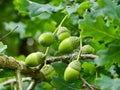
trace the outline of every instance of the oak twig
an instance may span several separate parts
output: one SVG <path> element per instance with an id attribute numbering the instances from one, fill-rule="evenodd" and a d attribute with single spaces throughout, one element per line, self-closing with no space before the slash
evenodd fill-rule
<path id="1" fill-rule="evenodd" d="M 73 59 L 77 59 L 77 55 L 79 54 L 75 53 L 73 54 L 61 56 L 51 57 L 47 58 L 47 63 L 51 63 L 57 61 L 61 61 L 59 60 L 63 61 L 67 61 L 72 58 Z M 81 54 L 80 57 L 81 60 L 88 59 L 94 59 L 98 56 L 91 54 Z"/>
<path id="2" fill-rule="evenodd" d="M 18 90 L 24 90 L 22 88 L 22 84 L 21 73 L 20 69 L 17 69 L 16 72 L 16 79 L 18 87 Z"/>
<path id="3" fill-rule="evenodd" d="M 13 84 L 17 82 L 16 79 L 10 79 L 2 83 L 0 83 L 1 86 L 11 85 L 9 84 L 13 83 Z M 31 78 L 29 77 L 24 77 L 26 78 L 22 78 L 22 82 L 29 81 L 31 81 Z"/>
<path id="4" fill-rule="evenodd" d="M 79 79 L 84 83 L 82 84 L 86 87 L 85 88 L 87 87 L 91 90 L 101 90 L 97 88 L 90 84 L 80 75 L 79 74 Z"/>
<path id="5" fill-rule="evenodd" d="M 17 60 L 12 57 L 10 57 L 0 53 L 0 68 L 4 69 L 7 68 L 15 71 L 15 70 L 19 69 L 20 67 L 20 71 L 18 70 L 17 73 L 19 73 L 17 77 L 18 81 L 20 81 L 20 80 L 19 76 L 20 77 L 19 75 L 21 70 L 21 73 L 28 76 L 28 77 L 32 77 L 34 79 L 32 80 L 42 81 L 46 80 L 44 79 L 44 75 L 39 71 L 41 70 L 37 70 L 40 68 L 35 67 L 30 67 L 25 64 L 25 62 Z M 58 61 L 65 61 L 65 62 L 69 60 L 70 59 L 77 59 L 77 55 L 79 54 L 75 53 L 73 54 L 71 54 L 67 56 L 67 55 L 53 57 L 49 57 L 45 60 L 47 60 L 47 63 L 52 63 Z M 97 57 L 96 55 L 88 54 L 81 54 L 80 57 L 81 60 L 87 59 L 87 58 L 91 59 L 95 59 Z M 41 69 L 42 67 L 40 66 Z M 18 83 L 21 84 L 20 82 Z M 32 86 L 32 83 L 31 84 Z M 34 86 L 34 83 L 33 84 Z"/>
<path id="6" fill-rule="evenodd" d="M 38 82 L 34 79 L 33 79 L 30 84 L 28 88 L 26 89 L 29 90 L 34 90 L 35 87 L 37 83 Z"/>
<path id="7" fill-rule="evenodd" d="M 0 41 L 1 40 L 5 38 L 13 32 L 19 27 L 17 25 L 13 30 L 9 32 L 2 37 L 0 37 Z"/>

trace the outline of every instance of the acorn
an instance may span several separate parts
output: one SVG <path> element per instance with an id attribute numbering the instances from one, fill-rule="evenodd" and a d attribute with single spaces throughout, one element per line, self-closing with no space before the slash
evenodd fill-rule
<path id="1" fill-rule="evenodd" d="M 26 57 L 25 62 L 26 64 L 31 67 L 37 66 L 42 63 L 43 63 L 45 59 L 45 55 L 41 52 L 35 52 L 30 54 Z"/>
<path id="2" fill-rule="evenodd" d="M 78 79 L 78 78 L 80 74 L 81 67 L 81 63 L 77 60 L 72 61 L 70 64 L 69 64 L 65 70 L 64 75 L 64 80 L 68 82 L 72 82 Z"/>
<path id="3" fill-rule="evenodd" d="M 81 49 L 81 53 L 84 54 L 92 54 L 96 51 L 95 50 L 92 46 L 88 45 L 84 45 Z"/>
<path id="4" fill-rule="evenodd" d="M 41 34 L 38 39 L 38 42 L 45 47 L 47 47 L 54 43 L 55 39 L 54 35 L 52 34 L 54 33 L 48 32 Z"/>
<path id="5" fill-rule="evenodd" d="M 52 65 L 48 64 L 46 65 L 44 65 L 40 71 L 42 72 L 45 77 L 46 81 L 50 81 L 54 75 L 55 76 L 57 74 L 55 70 Z"/>
<path id="6" fill-rule="evenodd" d="M 67 38 L 71 36 L 70 31 L 65 27 L 59 27 L 57 33 L 58 40 L 62 41 Z"/>
<path id="7" fill-rule="evenodd" d="M 65 39 L 60 43 L 58 48 L 59 52 L 64 53 L 70 53 L 71 52 L 79 46 L 79 41 L 80 43 L 79 38 L 80 37 L 72 36 L 70 37 Z"/>

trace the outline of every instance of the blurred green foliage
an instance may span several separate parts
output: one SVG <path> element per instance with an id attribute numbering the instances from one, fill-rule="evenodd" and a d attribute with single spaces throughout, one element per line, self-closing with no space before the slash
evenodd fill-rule
<path id="1" fill-rule="evenodd" d="M 68 28 L 73 36 L 79 36 L 79 31 L 83 30 L 82 37 L 83 41 L 83 45 L 85 44 L 89 44 L 95 49 L 97 57 L 94 61 L 90 59 L 82 61 L 82 65 L 81 76 L 91 84 L 96 86 L 102 90 L 119 90 L 120 85 L 118 84 L 120 81 L 119 79 L 120 75 L 120 62 L 119 64 L 120 58 L 120 42 L 119 44 L 120 38 L 120 19 L 119 21 L 120 15 L 120 0 L 30 0 L 32 1 L 26 0 L 0 0 L 0 39 L 10 32 L 13 32 L 7 36 L 0 41 L 0 53 L 3 53 L 9 56 L 13 56 L 18 60 L 24 61 L 25 57 L 29 54 L 33 52 L 40 51 L 45 52 L 46 48 L 39 44 L 38 43 L 38 38 L 42 33 L 47 32 L 53 32 L 61 22 L 65 15 L 69 14 L 69 16 L 62 25 Z M 36 86 L 35 90 L 52 90 L 52 88 L 57 88 L 57 90 L 83 90 L 83 84 L 79 79 L 75 82 L 71 83 L 64 81 L 63 76 L 64 71 L 68 64 L 61 62 L 56 62 L 52 64 L 58 74 L 49 82 L 41 82 Z M 55 44 L 51 45 L 47 56 L 52 56 L 65 55 L 58 52 L 58 46 L 60 42 L 55 34 L 56 39 Z M 0 82 L 4 81 L 8 79 L 13 78 L 14 74 L 11 70 L 4 70 L 0 69 L 0 77 L 1 75 Z M 17 86 L 13 85 L 14 86 L 5 86 L 7 87 L 0 86 L 0 90 L 11 90 Z M 29 82 L 25 82 L 24 89 L 28 86 Z M 14 32 L 13 30 L 17 25 L 18 27 Z M 7 76 L 11 76 L 10 78 Z M 4 75 L 1 74 L 4 73 Z"/>

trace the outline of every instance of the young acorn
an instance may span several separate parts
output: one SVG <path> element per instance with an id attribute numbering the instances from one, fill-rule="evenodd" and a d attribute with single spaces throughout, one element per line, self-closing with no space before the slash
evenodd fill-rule
<path id="1" fill-rule="evenodd" d="M 71 36 L 71 34 L 69 30 L 65 27 L 59 27 L 57 33 L 58 40 L 62 41 L 67 38 Z"/>
<path id="2" fill-rule="evenodd" d="M 84 45 L 81 50 L 82 54 L 90 54 L 91 53 L 92 55 L 95 51 L 95 49 L 89 45 Z"/>
<path id="3" fill-rule="evenodd" d="M 25 62 L 28 66 L 33 67 L 38 65 L 44 62 L 45 58 L 45 55 L 41 52 L 35 52 L 30 54 L 26 57 Z"/>
<path id="4" fill-rule="evenodd" d="M 81 63 L 77 60 L 75 60 L 73 61 L 69 64 L 65 70 L 64 75 L 64 80 L 68 82 L 72 82 L 78 79 L 80 73 L 81 67 Z"/>
<path id="5" fill-rule="evenodd" d="M 41 34 L 38 39 L 38 42 L 45 47 L 47 47 L 54 43 L 55 39 L 54 35 L 52 34 L 54 33 L 48 32 Z"/>
<path id="6" fill-rule="evenodd" d="M 65 39 L 60 43 L 58 48 L 59 52 L 64 53 L 70 53 L 71 52 L 79 46 L 79 37 L 73 36 L 70 37 Z"/>
<path id="7" fill-rule="evenodd" d="M 53 65 L 48 64 L 44 66 L 43 66 L 41 70 L 40 70 L 43 74 L 45 77 L 46 81 L 50 81 L 51 80 L 53 76 L 57 74 L 53 67 L 51 66 Z"/>

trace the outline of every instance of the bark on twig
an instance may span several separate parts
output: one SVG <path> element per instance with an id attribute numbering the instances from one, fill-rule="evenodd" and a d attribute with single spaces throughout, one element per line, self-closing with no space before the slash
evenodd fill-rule
<path id="1" fill-rule="evenodd" d="M 29 67 L 22 61 L 16 60 L 12 57 L 9 57 L 5 55 L 1 54 L 0 55 L 0 68 L 4 68 L 2 69 L 7 68 L 13 70 L 18 70 L 16 69 L 21 68 L 21 73 L 28 76 L 32 77 L 32 78 L 40 81 L 44 80 L 43 75 L 40 71 L 41 70 L 37 70 L 39 69 L 35 67 Z M 65 61 L 65 62 L 72 58 L 72 59 L 76 59 L 77 57 L 77 53 L 73 54 L 67 56 L 63 56 L 49 57 L 47 59 L 47 63 L 51 63 L 57 61 Z M 79 57 L 83 60 L 89 58 L 90 59 L 94 59 L 98 56 L 90 54 L 89 54 L 83 54 Z"/>
<path id="2" fill-rule="evenodd" d="M 83 82 L 83 84 L 85 87 L 86 89 L 87 87 L 91 90 L 101 90 L 99 89 L 96 87 L 95 87 L 87 82 L 81 75 L 79 75 L 79 79 Z"/>
<path id="3" fill-rule="evenodd" d="M 37 83 L 37 81 L 33 79 L 30 84 L 28 88 L 26 89 L 29 90 L 34 90 L 35 87 Z"/>
<path id="4" fill-rule="evenodd" d="M 9 84 L 14 83 L 12 84 L 16 83 L 16 79 L 10 79 L 2 83 L 0 83 L 1 86 L 11 85 Z M 22 78 L 22 82 L 29 81 L 31 81 L 31 78 L 29 77 L 24 77 L 26 78 Z"/>
<path id="5" fill-rule="evenodd" d="M 20 71 L 21 73 L 20 69 L 17 69 L 16 72 L 16 79 L 18 87 L 18 90 L 23 90 L 22 87 L 22 82 L 21 75 Z"/>
<path id="6" fill-rule="evenodd" d="M 65 62 L 71 59 L 77 59 L 77 57 L 78 53 L 74 53 L 74 54 L 62 56 L 51 57 L 47 58 L 47 63 L 51 63 L 57 61 L 64 61 Z M 81 60 L 88 59 L 94 59 L 98 56 L 91 54 L 81 54 L 80 58 Z"/>

